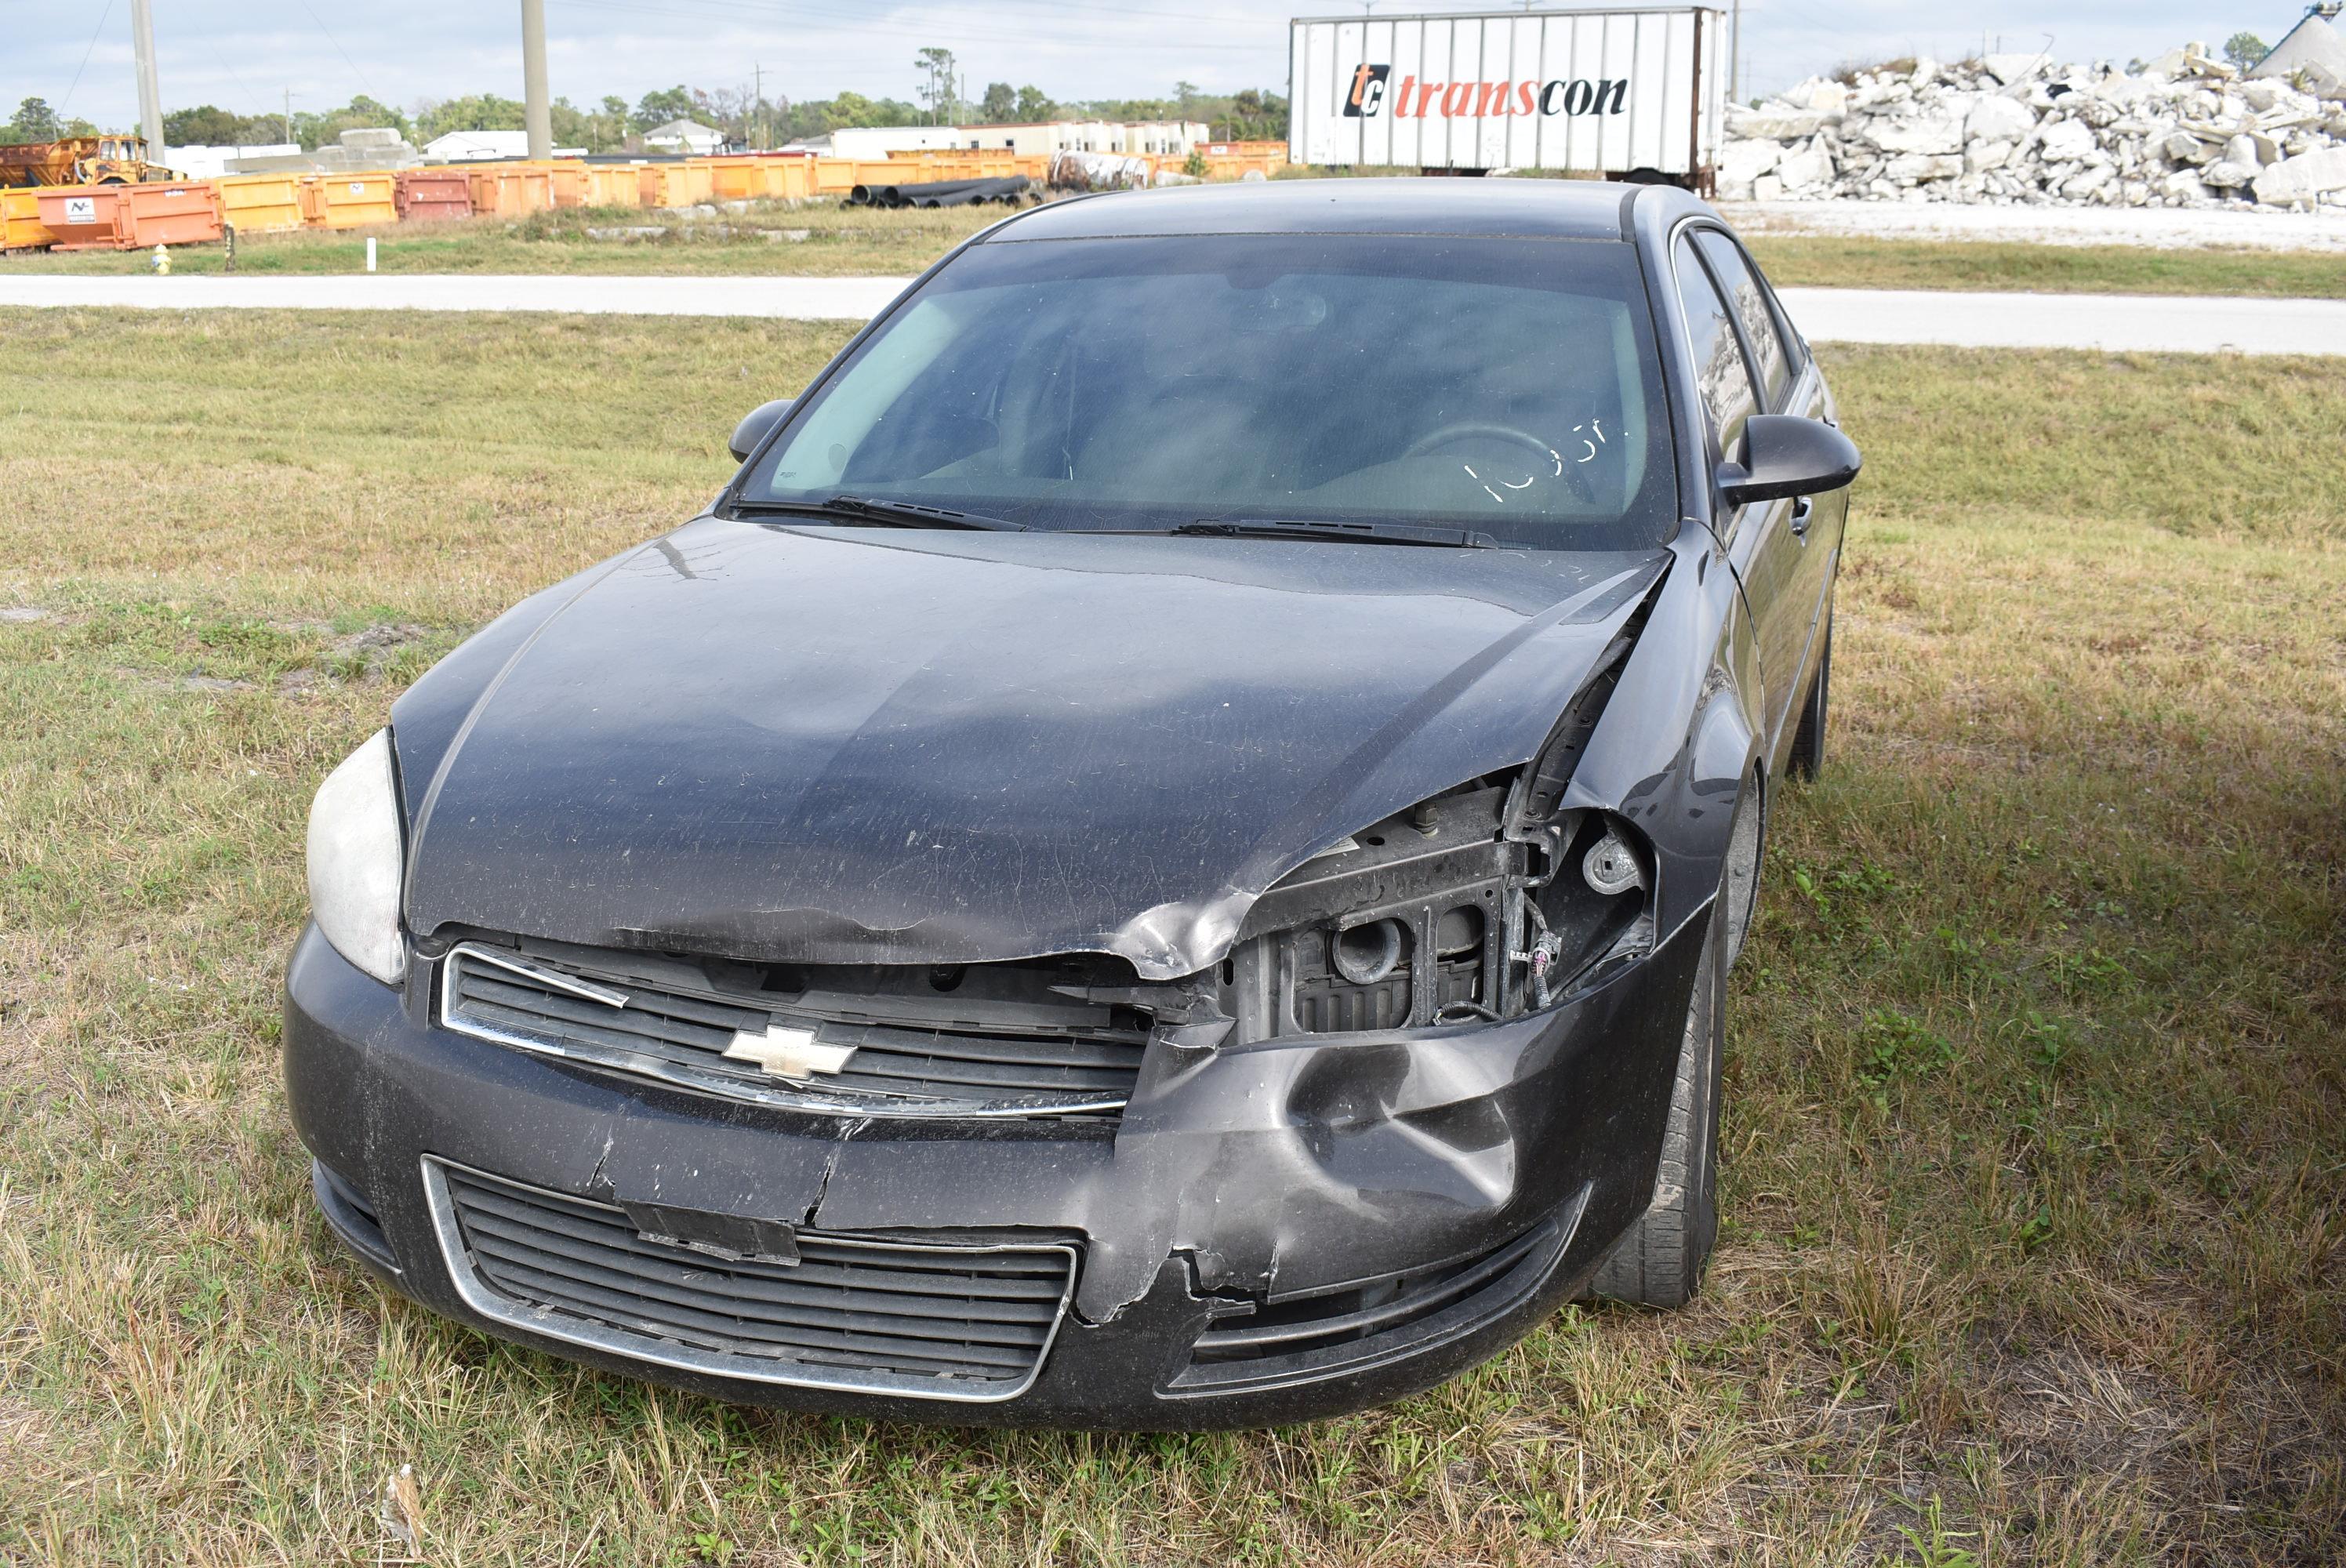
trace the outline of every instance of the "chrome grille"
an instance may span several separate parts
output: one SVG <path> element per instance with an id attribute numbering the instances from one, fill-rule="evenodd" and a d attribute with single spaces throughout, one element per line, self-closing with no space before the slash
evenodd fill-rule
<path id="1" fill-rule="evenodd" d="M 461 1294 L 482 1316 L 555 1339 L 662 1364 L 757 1381 L 966 1401 L 1014 1399 L 1037 1376 L 1074 1287 L 1075 1251 L 1068 1246 L 956 1246 L 902 1243 L 799 1232 L 797 1265 L 719 1257 L 641 1234 L 625 1210 L 539 1189 L 427 1157 L 423 1174 L 444 1255 Z"/>
<path id="2" fill-rule="evenodd" d="M 842 1114 L 912 1115 L 1096 1115 L 1122 1108 L 1138 1077 L 1148 1030 L 1088 1023 L 1051 1029 L 994 1030 L 974 1023 L 918 1026 L 794 1009 L 780 998 L 719 989 L 679 964 L 663 963 L 658 983 L 527 954 L 498 952 L 467 944 L 444 960 L 441 1015 L 451 1029 L 730 1096 Z M 760 1036 L 771 1026 L 802 1031 L 828 1061 L 846 1055 L 839 1070 L 781 1074 L 726 1054 L 740 1035 Z"/>

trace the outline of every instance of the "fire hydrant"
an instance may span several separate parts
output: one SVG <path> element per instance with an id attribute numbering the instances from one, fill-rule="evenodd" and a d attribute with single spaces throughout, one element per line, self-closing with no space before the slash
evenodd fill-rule
<path id="1" fill-rule="evenodd" d="M 166 248 L 158 243 L 153 249 L 150 261 L 151 270 L 158 276 L 168 276 L 170 271 L 170 260 Z"/>

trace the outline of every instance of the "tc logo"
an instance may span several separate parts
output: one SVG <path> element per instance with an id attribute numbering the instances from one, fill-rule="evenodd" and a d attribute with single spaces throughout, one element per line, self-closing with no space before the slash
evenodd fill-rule
<path id="1" fill-rule="evenodd" d="M 1357 68 L 1350 94 L 1342 112 L 1344 117 L 1366 117 L 1377 115 L 1384 98 L 1391 68 L 1389 65 L 1362 64 Z"/>

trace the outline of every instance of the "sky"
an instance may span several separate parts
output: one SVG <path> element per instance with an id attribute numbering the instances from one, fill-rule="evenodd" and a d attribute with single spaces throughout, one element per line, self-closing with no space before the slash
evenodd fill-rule
<path id="1" fill-rule="evenodd" d="M 1290 0 L 1142 0 L 1121 5 L 1075 0 L 994 0 L 984 5 L 840 0 L 546 0 L 552 91 L 583 107 L 666 87 L 750 87 L 760 78 L 769 96 L 824 98 L 842 89 L 912 100 L 920 77 L 913 57 L 923 46 L 954 49 L 974 97 L 992 81 L 1036 86 L 1057 99 L 1168 97 L 1182 79 L 1210 92 L 1285 87 Z M 289 88 L 295 110 L 332 109 L 361 93 L 397 106 L 483 92 L 521 97 L 518 0 L 152 0 L 164 108 L 209 104 L 244 113 L 280 108 Z M 2052 51 L 2062 60 L 2149 58 L 2187 39 L 2220 43 L 2244 28 L 2275 43 L 2304 11 L 2301 0 L 2231 5 L 2141 0 L 2048 6 L 2002 0 L 1749 0 L 1741 23 L 1747 97 L 1841 65 L 1919 54 L 1958 58 L 1983 47 Z M 135 128 L 138 117 L 127 0 L 0 0 L 0 117 L 29 95 L 108 128 Z M 1375 15 L 1505 8 L 1377 0 Z M 1301 15 L 1359 15 L 1361 0 L 1302 0 Z"/>

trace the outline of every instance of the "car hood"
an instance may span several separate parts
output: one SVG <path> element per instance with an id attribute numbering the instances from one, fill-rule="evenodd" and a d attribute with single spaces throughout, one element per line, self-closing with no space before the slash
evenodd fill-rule
<path id="1" fill-rule="evenodd" d="M 1360 828 L 1459 782 L 1528 760 L 1601 650 L 1662 572 L 1667 553 L 1576 554 L 1180 537 L 780 527 L 703 519 L 531 600 L 425 677 L 393 712 L 410 832 L 407 919 L 419 935 L 458 925 L 579 942 L 819 962 L 968 962 L 1083 951 L 1121 954 L 1148 979 L 1185 975 L 1219 960 L 1254 900 L 1283 873 Z"/>

